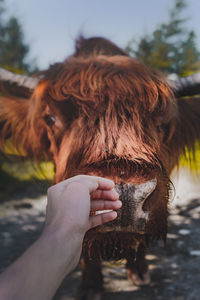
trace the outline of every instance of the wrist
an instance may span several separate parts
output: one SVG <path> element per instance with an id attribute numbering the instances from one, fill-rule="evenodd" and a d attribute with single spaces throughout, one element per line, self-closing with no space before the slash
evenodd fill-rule
<path id="1" fill-rule="evenodd" d="M 59 227 L 51 226 L 46 226 L 40 238 L 42 242 L 46 244 L 48 248 L 50 248 L 51 255 L 50 261 L 53 261 L 57 269 L 63 270 L 65 276 L 71 271 L 75 268 L 79 261 L 82 249 L 82 245 L 84 234 L 79 232 L 74 232 L 68 229 L 64 230 Z"/>

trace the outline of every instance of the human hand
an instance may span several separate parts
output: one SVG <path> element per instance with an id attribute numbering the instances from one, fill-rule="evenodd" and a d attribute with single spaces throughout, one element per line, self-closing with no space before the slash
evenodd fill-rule
<path id="1" fill-rule="evenodd" d="M 48 189 L 48 198 L 45 227 L 43 233 L 43 239 L 50 245 L 56 245 L 57 250 L 54 249 L 54 253 L 59 252 L 59 260 L 66 265 L 65 270 L 66 274 L 76 266 L 80 257 L 82 246 L 82 242 L 86 231 L 94 227 L 113 220 L 117 217 L 116 211 L 105 212 L 90 217 L 90 211 L 114 209 L 115 210 L 121 207 L 121 201 L 118 200 L 118 195 L 114 188 L 114 184 L 111 180 L 95 176 L 79 175 L 56 184 Z"/>
<path id="2" fill-rule="evenodd" d="M 121 201 L 118 200 L 119 197 L 117 193 L 114 189 L 114 182 L 110 180 L 101 177 L 84 175 L 79 175 L 68 179 L 53 186 L 48 189 L 48 201 L 46 219 L 46 227 L 51 227 L 62 230 L 73 230 L 73 232 L 80 232 L 84 234 L 89 229 L 115 219 L 118 214 L 114 211 L 106 212 L 96 215 L 90 216 L 90 211 L 107 210 L 115 210 L 121 208 Z"/>

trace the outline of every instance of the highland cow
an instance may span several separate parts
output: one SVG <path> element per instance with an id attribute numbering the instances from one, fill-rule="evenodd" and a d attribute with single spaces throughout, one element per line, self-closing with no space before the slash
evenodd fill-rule
<path id="1" fill-rule="evenodd" d="M 200 140 L 200 98 L 177 99 L 178 90 L 174 91 L 162 74 L 147 67 L 137 60 L 130 57 L 122 50 L 109 41 L 101 38 L 85 39 L 81 38 L 77 41 L 75 53 L 63 62 L 54 64 L 47 70 L 40 73 L 40 79 L 29 100 L 22 96 L 23 90 L 19 93 L 21 97 L 0 97 L 0 104 L 1 146 L 4 146 L 6 139 L 10 138 L 15 146 L 22 151 L 24 156 L 40 161 L 45 159 L 54 161 L 55 167 L 55 183 L 78 174 L 87 174 L 103 176 L 110 178 L 116 183 L 116 188 L 123 204 L 117 219 L 110 223 L 92 229 L 86 235 L 84 240 L 82 258 L 83 273 L 79 299 L 97 299 L 103 288 L 103 279 L 101 271 L 101 261 L 126 259 L 126 265 L 128 278 L 137 283 L 145 283 L 149 281 L 147 264 L 145 260 L 145 254 L 149 241 L 161 239 L 165 241 L 167 232 L 168 203 L 170 194 L 170 183 L 169 176 L 174 167 L 178 164 L 180 155 L 184 154 L 186 148 L 194 152 L 196 141 Z M 5 90 L 9 90 L 9 84 L 1 83 Z M 26 91 L 23 96 L 28 96 Z"/>

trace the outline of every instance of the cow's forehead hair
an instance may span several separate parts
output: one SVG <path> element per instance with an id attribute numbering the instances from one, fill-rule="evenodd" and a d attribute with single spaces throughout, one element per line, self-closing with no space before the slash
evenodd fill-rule
<path id="1" fill-rule="evenodd" d="M 71 57 L 61 64 L 56 64 L 52 66 L 45 72 L 43 81 L 47 81 L 48 85 L 46 91 L 52 99 L 60 101 L 73 97 L 82 100 L 91 100 L 97 103 L 98 100 L 106 98 L 115 101 L 126 99 L 130 100 L 134 98 L 134 102 L 138 102 L 147 110 L 152 111 L 156 109 L 159 104 L 161 110 L 165 110 L 166 106 L 169 102 L 173 102 L 173 94 L 165 79 L 161 74 L 154 71 L 144 65 L 137 60 L 124 56 L 114 56 L 112 57 L 99 55 L 99 56 L 88 58 L 77 58 Z"/>
<path id="2" fill-rule="evenodd" d="M 138 125 L 142 120 L 150 115 L 164 119 L 164 123 L 168 123 L 176 113 L 176 102 L 174 98 L 173 93 L 165 79 L 161 74 L 150 69 L 137 60 L 124 56 L 107 56 L 100 55 L 87 58 L 76 58 L 72 57 L 68 59 L 63 63 L 51 66 L 44 74 L 43 78 L 35 92 L 33 98 L 37 99 L 34 103 L 31 109 L 32 120 L 33 118 L 33 110 L 37 113 L 44 111 L 44 104 L 53 102 L 56 111 L 61 106 L 61 113 L 65 119 L 68 115 L 63 107 L 64 103 L 79 105 L 79 109 L 89 116 L 93 110 L 103 113 L 107 110 L 107 114 L 112 114 L 114 110 L 123 117 L 127 114 L 134 115 Z M 72 110 L 73 107 L 70 108 L 71 114 L 76 112 Z"/>

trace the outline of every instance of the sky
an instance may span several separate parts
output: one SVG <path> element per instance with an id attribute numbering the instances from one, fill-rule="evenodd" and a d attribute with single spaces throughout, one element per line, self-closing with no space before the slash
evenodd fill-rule
<path id="1" fill-rule="evenodd" d="M 121 47 L 124 48 L 131 39 L 138 39 L 145 34 L 151 34 L 157 25 L 167 21 L 168 20 L 169 10 L 174 6 L 174 0 L 5 0 L 7 10 L 9 15 L 15 15 L 20 21 L 23 28 L 25 40 L 30 46 L 31 50 L 29 55 L 31 59 L 36 59 L 36 62 L 40 69 L 47 68 L 49 64 L 63 60 L 69 55 L 73 53 L 74 47 L 74 42 L 78 35 L 82 34 L 86 37 L 99 36 L 105 37 L 111 40 Z M 200 49 L 200 0 L 187 0 L 188 6 L 183 15 L 183 16 L 188 17 L 187 26 L 189 30 L 194 29 L 197 35 L 198 46 Z"/>

